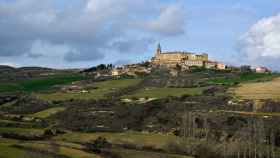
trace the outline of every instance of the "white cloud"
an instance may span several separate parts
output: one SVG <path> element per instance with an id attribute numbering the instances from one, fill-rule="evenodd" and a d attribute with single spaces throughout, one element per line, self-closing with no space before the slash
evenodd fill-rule
<path id="1" fill-rule="evenodd" d="M 278 14 L 278 15 L 270 17 L 264 18 L 260 20 L 250 28 L 248 32 L 242 36 L 240 40 L 238 45 L 241 55 L 244 56 L 247 61 L 254 64 L 266 64 L 271 66 L 272 67 L 276 66 L 275 64 L 274 66 L 275 60 L 280 60 L 280 14 Z"/>
<path id="2" fill-rule="evenodd" d="M 47 41 L 36 40 L 32 45 L 28 54 L 26 55 L 32 55 L 28 57 L 32 57 L 32 56 L 36 58 L 40 57 L 47 58 L 52 58 L 57 59 L 59 58 L 63 59 L 64 55 L 71 51 L 71 48 L 66 45 L 61 45 L 48 43 Z"/>
<path id="3" fill-rule="evenodd" d="M 147 16 L 141 20 L 138 20 L 132 21 L 132 25 L 137 28 L 139 29 L 143 29 L 149 32 L 159 34 L 157 35 L 166 36 L 176 36 L 184 33 L 185 31 L 186 13 L 182 4 L 177 3 L 175 4 L 164 6 L 162 6 L 158 8 L 153 8 L 156 10 L 153 10 L 158 12 L 156 17 L 150 16 L 153 14 L 149 15 L 145 15 Z"/>
<path id="4" fill-rule="evenodd" d="M 159 0 L 139 0 L 135 1 L 127 0 L 83 0 L 80 5 L 68 8 L 55 6 L 54 0 L 46 0 L 38 2 L 38 0 L 15 0 L 7 2 L 0 1 L 0 57 L 9 57 L 11 62 L 17 57 L 22 59 L 17 61 L 26 63 L 33 59 L 45 58 L 45 60 L 57 57 L 56 60 L 60 59 L 63 62 L 100 61 L 108 56 L 111 56 L 112 52 L 125 53 L 135 53 L 133 52 L 119 52 L 122 51 L 135 51 L 136 48 L 140 50 L 147 50 L 148 46 L 147 42 L 154 41 L 155 38 L 165 38 L 169 36 L 176 36 L 184 32 L 184 21 L 185 23 L 184 11 L 181 5 L 174 2 L 166 4 Z M 121 44 L 126 43 L 127 40 L 134 47 L 124 48 Z M 121 49 L 116 49 L 111 45 L 118 42 Z M 141 43 L 131 43 L 134 42 L 139 42 L 140 39 Z M 46 61 L 48 64 L 52 61 Z M 112 60 L 119 60 L 114 58 Z"/>
<path id="5" fill-rule="evenodd" d="M 185 15 L 184 9 L 180 6 L 176 5 L 173 5 L 163 8 L 158 19 L 154 20 L 147 24 L 147 27 L 151 29 L 153 31 L 158 32 L 162 34 L 171 35 L 184 33 L 185 19 L 184 21 Z"/>

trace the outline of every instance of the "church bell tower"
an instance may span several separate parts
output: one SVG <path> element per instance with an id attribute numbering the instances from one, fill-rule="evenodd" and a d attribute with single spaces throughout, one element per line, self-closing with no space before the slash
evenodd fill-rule
<path id="1" fill-rule="evenodd" d="M 161 48 L 160 42 L 157 47 L 156 55 L 158 55 L 162 53 Z"/>

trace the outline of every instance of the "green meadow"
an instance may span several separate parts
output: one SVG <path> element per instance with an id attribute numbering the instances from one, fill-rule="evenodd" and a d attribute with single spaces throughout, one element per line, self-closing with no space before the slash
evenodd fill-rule
<path id="1" fill-rule="evenodd" d="M 144 151 L 140 151 L 128 149 L 114 149 L 110 151 L 112 152 L 112 153 L 121 157 L 130 158 L 193 158 L 188 156 L 184 156 L 173 154 L 168 154 L 156 152 Z"/>
<path id="2" fill-rule="evenodd" d="M 44 134 L 44 130 L 42 129 L 26 128 L 16 128 L 4 127 L 0 127 L 0 134 L 5 133 L 14 133 L 22 135 L 42 135 Z"/>
<path id="3" fill-rule="evenodd" d="M 104 97 L 105 95 L 120 89 L 124 88 L 138 84 L 141 80 L 142 79 L 122 79 L 120 80 L 113 80 L 98 82 L 94 83 L 91 85 L 89 86 L 94 86 L 94 88 L 90 88 L 87 93 L 67 92 L 58 91 L 53 93 L 35 93 L 34 95 L 41 99 L 46 100 L 57 100 L 61 101 L 65 100 L 76 99 L 86 100 L 93 99 L 99 99 Z"/>
<path id="4" fill-rule="evenodd" d="M 237 83 L 251 82 L 264 81 L 270 80 L 274 78 L 276 76 L 272 74 L 260 74 L 254 73 L 250 73 L 248 74 L 243 74 L 231 77 L 220 77 L 209 81 L 210 84 L 218 84 L 229 85 L 229 86 L 234 84 Z"/>
<path id="5" fill-rule="evenodd" d="M 202 93 L 203 89 L 204 88 L 163 88 L 147 87 L 147 88 L 139 90 L 134 93 L 130 95 L 125 96 L 122 98 L 162 98 L 170 96 L 174 96 L 179 97 L 185 95 L 199 95 Z"/>
<path id="6" fill-rule="evenodd" d="M 55 76 L 44 78 L 37 79 L 33 79 L 21 81 L 14 81 L 11 83 L 0 83 L 0 92 L 11 92 L 20 91 L 29 92 L 38 91 L 47 90 L 56 85 L 60 85 L 69 84 L 75 81 L 78 81 L 87 79 L 87 78 L 81 75 L 68 75 L 64 76 L 58 75 L 60 76 Z"/>

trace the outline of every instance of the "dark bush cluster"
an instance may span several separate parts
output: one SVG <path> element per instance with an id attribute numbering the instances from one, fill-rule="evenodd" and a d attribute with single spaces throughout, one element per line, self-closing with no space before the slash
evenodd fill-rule
<path id="1" fill-rule="evenodd" d="M 48 102 L 41 100 L 35 98 L 31 96 L 21 96 L 14 105 L 6 107 L 1 108 L 2 111 L 14 114 L 31 114 L 50 108 L 54 106 Z"/>
<path id="2" fill-rule="evenodd" d="M 107 141 L 107 139 L 102 137 L 98 137 L 97 139 L 91 142 L 86 144 L 88 150 L 96 153 L 102 153 L 102 150 L 106 149 L 110 149 L 112 146 L 112 144 L 111 143 Z"/>

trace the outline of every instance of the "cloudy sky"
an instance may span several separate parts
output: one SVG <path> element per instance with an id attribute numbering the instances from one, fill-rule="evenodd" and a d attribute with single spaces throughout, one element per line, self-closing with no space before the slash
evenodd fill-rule
<path id="1" fill-rule="evenodd" d="M 207 52 L 212 59 L 235 65 L 247 63 L 255 66 L 262 65 L 270 67 L 276 70 L 280 70 L 280 9 L 279 0 L 171 0 L 0 0 L 0 64 L 6 64 L 16 66 L 44 66 L 58 68 L 89 67 L 101 63 L 123 64 L 143 61 L 153 57 L 157 42 L 161 43 L 163 49 L 167 51 L 176 50 L 184 50 L 194 52 Z"/>

